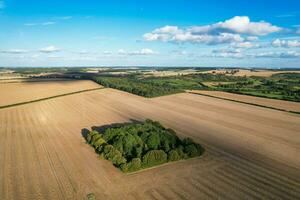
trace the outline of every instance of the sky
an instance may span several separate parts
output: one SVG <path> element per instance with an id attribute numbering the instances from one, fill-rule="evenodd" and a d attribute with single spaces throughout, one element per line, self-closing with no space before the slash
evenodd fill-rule
<path id="1" fill-rule="evenodd" d="M 31 0 L 0 0 L 0 66 L 4 67 L 31 66 L 43 67 L 60 66 L 180 66 L 207 67 L 250 67 L 289 68 L 300 67 L 300 0 L 245 0 L 241 1 L 233 0 L 211 0 L 207 1 L 193 0 L 154 0 L 150 1 L 142 0 L 105 1 L 101 0 L 53 0 L 49 1 Z"/>

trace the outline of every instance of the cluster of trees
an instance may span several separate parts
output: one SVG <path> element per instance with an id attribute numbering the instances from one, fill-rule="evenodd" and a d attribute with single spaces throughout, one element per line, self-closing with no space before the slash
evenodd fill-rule
<path id="1" fill-rule="evenodd" d="M 300 75 L 296 74 L 288 73 L 283 73 L 281 74 L 277 74 L 270 77 L 255 77 L 247 78 L 247 81 L 238 82 L 230 84 L 219 84 L 215 89 L 234 93 L 246 94 L 250 95 L 257 96 L 272 98 L 300 102 L 300 83 L 299 79 L 298 79 Z"/>
<path id="2" fill-rule="evenodd" d="M 207 81 L 222 81 L 224 82 L 229 81 L 233 81 L 244 80 L 244 77 L 238 77 L 222 75 L 203 74 L 185 75 L 176 76 L 168 77 L 144 77 L 139 74 L 131 74 L 133 75 L 121 76 L 111 76 L 106 75 L 93 77 L 92 79 L 103 86 L 117 89 L 132 93 L 138 95 L 146 97 L 153 97 L 171 94 L 182 92 L 185 90 L 209 89 L 204 84 L 203 86 L 202 82 Z"/>
<path id="3" fill-rule="evenodd" d="M 131 172 L 169 162 L 200 156 L 204 151 L 203 147 L 192 140 L 193 139 L 187 138 L 181 140 L 172 129 L 166 129 L 158 122 L 147 120 L 142 123 L 125 124 L 118 127 L 110 128 L 106 129 L 103 133 L 93 130 L 88 133 L 86 139 L 89 144 L 94 147 L 96 152 L 102 157 L 112 162 L 113 164 L 124 172 Z"/>
<path id="4" fill-rule="evenodd" d="M 168 77 L 144 77 L 140 74 L 134 74 L 122 76 L 99 76 L 93 77 L 93 80 L 106 87 L 109 87 L 121 90 L 145 97 L 153 97 L 171 94 L 181 92 L 185 90 L 199 90 L 203 89 L 210 90 L 218 90 L 235 93 L 245 94 L 270 98 L 274 98 L 300 102 L 300 88 L 299 73 L 282 73 L 274 75 L 271 77 L 250 77 L 230 76 L 223 74 L 200 74 L 184 75 Z M 231 82 L 208 87 L 202 84 L 202 82 Z"/>
<path id="5" fill-rule="evenodd" d="M 121 90 L 145 97 L 154 97 L 169 94 L 177 93 L 183 91 L 171 85 L 162 85 L 154 81 L 145 82 L 145 80 L 141 80 L 135 77 L 111 77 L 107 76 L 107 77 L 100 76 L 93 79 L 94 80 L 98 83 L 104 86 Z"/>

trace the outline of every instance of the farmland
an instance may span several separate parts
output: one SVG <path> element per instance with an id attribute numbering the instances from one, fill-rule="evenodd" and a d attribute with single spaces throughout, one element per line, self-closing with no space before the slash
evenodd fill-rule
<path id="1" fill-rule="evenodd" d="M 192 91 L 187 91 L 192 93 L 205 95 L 214 97 L 226 99 L 234 101 L 241 102 L 249 104 L 272 108 L 280 110 L 295 112 L 300 113 L 300 104 L 296 102 L 282 101 L 283 100 L 271 99 L 263 98 L 237 94 L 230 93 L 219 91 L 206 91 L 194 90 Z"/>
<path id="2" fill-rule="evenodd" d="M 0 88 L 1 94 L 0 103 L 0 107 L 19 103 L 32 101 L 44 98 L 76 92 L 84 90 L 99 88 L 102 87 L 97 84 L 90 81 L 85 81 L 55 80 L 50 81 L 26 82 L 14 83 L 0 83 Z"/>
<path id="3" fill-rule="evenodd" d="M 182 92 L 185 90 L 214 90 L 247 95 L 256 96 L 274 99 L 286 100 L 300 102 L 300 83 L 299 81 L 300 73 L 280 73 L 274 74 L 270 77 L 265 77 L 253 76 L 249 77 L 245 76 L 234 76 L 223 74 L 213 74 L 209 73 L 162 77 L 144 77 L 143 75 L 136 73 L 137 74 L 123 75 L 93 75 L 91 79 L 107 87 L 118 89 L 142 96 L 147 97 L 154 97 L 171 94 Z"/>
<path id="4" fill-rule="evenodd" d="M 300 181 L 299 172 L 300 166 L 299 153 L 300 138 L 299 133 L 300 127 L 299 116 L 295 114 L 193 94 L 184 93 L 149 99 L 112 89 L 90 91 L 8 108 L 0 109 L 0 166 L 0 199 L 84 199 L 90 193 L 94 193 L 97 199 L 256 199 L 298 199 L 300 195 Z M 159 121 L 166 127 L 174 129 L 180 138 L 191 137 L 194 141 L 204 145 L 206 150 L 203 156 L 185 161 L 179 161 L 143 171 L 127 175 L 112 166 L 111 162 L 98 158 L 92 147 L 86 144 L 85 140 L 82 136 L 82 131 L 92 127 L 134 121 L 142 121 L 148 118 Z M 16 94 L 14 90 L 6 90 L 6 95 Z"/>

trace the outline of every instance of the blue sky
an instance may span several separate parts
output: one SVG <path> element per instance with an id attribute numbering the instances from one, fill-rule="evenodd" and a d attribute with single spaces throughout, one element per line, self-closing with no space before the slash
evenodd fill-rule
<path id="1" fill-rule="evenodd" d="M 176 66 L 269 67 L 300 67 L 300 0 L 247 0 L 239 1 L 233 0 L 187 1 L 179 0 L 167 1 L 159 0 L 146 1 L 140 0 L 125 1 L 57 0 L 47 1 L 29 0 L 25 1 L 17 0 L 0 0 L 0 66 Z"/>

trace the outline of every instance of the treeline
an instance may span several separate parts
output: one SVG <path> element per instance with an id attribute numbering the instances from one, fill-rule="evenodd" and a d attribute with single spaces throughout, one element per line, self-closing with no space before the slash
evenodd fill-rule
<path id="1" fill-rule="evenodd" d="M 102 85 L 106 87 L 117 89 L 131 93 L 141 96 L 148 97 L 153 97 L 182 92 L 182 90 L 170 85 L 166 85 L 162 86 L 161 84 L 154 82 L 145 82 L 142 80 L 138 80 L 137 78 L 127 77 L 104 77 L 103 76 L 99 77 L 93 78 L 93 80 Z"/>
<path id="2" fill-rule="evenodd" d="M 181 140 L 172 129 L 166 129 L 158 122 L 147 120 L 142 123 L 137 123 L 120 125 L 119 127 L 109 128 L 103 132 L 99 132 L 95 130 L 90 131 L 87 135 L 86 140 L 95 150 L 101 157 L 110 161 L 117 167 L 124 172 L 131 172 L 169 162 L 200 156 L 204 152 L 204 148 L 200 145 L 194 142 L 192 139 L 188 138 Z"/>
<path id="3" fill-rule="evenodd" d="M 116 76 L 108 75 L 92 77 L 93 80 L 104 86 L 121 90 L 145 97 L 154 97 L 171 94 L 182 92 L 185 90 L 216 90 L 234 93 L 244 94 L 263 97 L 279 99 L 300 102 L 300 86 L 299 73 L 282 73 L 274 75 L 271 77 L 244 77 L 219 74 L 204 74 L 182 75 L 170 77 L 145 77 L 140 74 L 136 74 L 120 76 Z M 203 82 L 218 82 L 220 83 L 213 86 L 205 86 Z"/>
<path id="4" fill-rule="evenodd" d="M 204 81 L 222 81 L 224 82 L 229 81 L 233 81 L 244 80 L 244 77 L 237 77 L 222 75 L 203 74 L 187 75 L 168 77 L 145 77 L 135 74 L 137 75 L 117 76 L 98 76 L 91 78 L 96 82 L 104 86 L 121 90 L 145 97 L 154 97 L 171 94 L 182 92 L 185 90 L 193 90 L 210 89 L 201 83 Z"/>
<path id="5" fill-rule="evenodd" d="M 233 93 L 245 94 L 255 96 L 265 97 L 269 98 L 285 100 L 300 102 L 300 79 L 299 81 L 300 73 L 279 73 L 281 74 L 276 74 L 271 77 L 249 77 L 247 81 L 237 82 L 230 84 L 219 84 L 215 89 Z"/>

